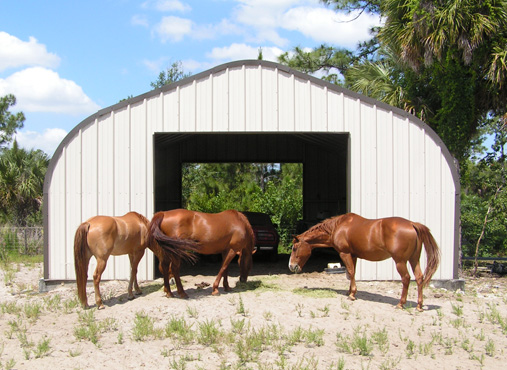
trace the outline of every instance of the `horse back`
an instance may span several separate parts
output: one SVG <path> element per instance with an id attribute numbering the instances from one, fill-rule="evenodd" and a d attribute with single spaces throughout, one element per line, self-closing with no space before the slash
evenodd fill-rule
<path id="1" fill-rule="evenodd" d="M 343 252 L 352 254 L 358 257 L 372 261 L 381 261 L 396 255 L 412 254 L 413 248 L 416 247 L 417 234 L 410 221 L 400 217 L 392 217 L 376 219 L 367 219 L 354 214 L 349 214 L 336 227 L 334 233 L 334 238 L 335 242 Z M 408 244 L 410 248 L 406 248 Z"/>

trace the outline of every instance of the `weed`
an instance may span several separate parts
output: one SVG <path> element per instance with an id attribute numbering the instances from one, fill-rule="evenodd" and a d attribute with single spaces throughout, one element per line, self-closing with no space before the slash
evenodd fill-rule
<path id="1" fill-rule="evenodd" d="M 474 336 L 477 340 L 482 341 L 486 340 L 485 339 L 484 329 L 483 331 L 482 327 L 480 332 L 481 333 L 479 333 Z"/>
<path id="2" fill-rule="evenodd" d="M 134 321 L 134 326 L 132 330 L 132 336 L 135 341 L 143 341 L 149 337 L 155 335 L 155 331 L 153 319 L 141 311 L 136 313 Z"/>
<path id="3" fill-rule="evenodd" d="M 210 321 L 206 320 L 205 322 L 199 323 L 198 331 L 198 335 L 197 339 L 200 344 L 207 345 L 212 345 L 216 344 L 221 334 L 220 329 L 216 325 L 214 321 Z"/>
<path id="4" fill-rule="evenodd" d="M 35 358 L 40 358 L 44 357 L 49 354 L 50 348 L 51 350 L 50 343 L 50 339 L 48 338 L 44 338 L 38 343 L 36 348 L 34 351 Z"/>
<path id="5" fill-rule="evenodd" d="M 317 346 L 319 347 L 324 345 L 323 334 L 324 336 L 324 330 L 320 329 L 315 330 L 309 329 L 305 331 L 304 336 L 307 346 Z"/>
<path id="6" fill-rule="evenodd" d="M 372 339 L 374 343 L 376 343 L 379 347 L 380 351 L 384 354 L 388 353 L 389 347 L 389 343 L 388 334 L 386 329 L 385 326 L 382 330 L 374 331 L 372 334 Z"/>
<path id="7" fill-rule="evenodd" d="M 123 344 L 124 342 L 124 335 L 122 331 L 121 330 L 118 334 L 117 339 L 117 344 Z"/>
<path id="8" fill-rule="evenodd" d="M 302 313 L 304 306 L 303 304 L 299 303 L 298 303 L 295 308 L 296 311 L 298 315 L 298 317 L 302 317 L 303 316 Z"/>
<path id="9" fill-rule="evenodd" d="M 455 315 L 459 317 L 463 316 L 463 306 L 457 305 L 455 305 L 451 303 L 452 311 Z"/>
<path id="10" fill-rule="evenodd" d="M 268 321 L 272 320 L 273 316 L 273 313 L 269 311 L 265 311 L 263 314 L 264 319 L 267 321 Z"/>
<path id="11" fill-rule="evenodd" d="M 410 359 L 414 355 L 415 351 L 415 343 L 411 340 L 409 340 L 406 347 L 406 357 Z"/>
<path id="12" fill-rule="evenodd" d="M 12 301 L 11 302 L 3 303 L 0 304 L 0 308 L 2 313 L 4 314 L 5 313 L 9 314 L 18 315 L 21 313 L 22 309 L 16 302 Z"/>
<path id="13" fill-rule="evenodd" d="M 342 357 L 341 356 L 336 364 L 334 362 L 329 366 L 327 370 L 344 370 L 345 368 L 345 359 Z"/>
<path id="14" fill-rule="evenodd" d="M 386 359 L 385 361 L 381 363 L 379 369 L 382 370 L 389 370 L 397 368 L 398 365 L 401 361 L 401 356 L 399 357 L 394 359 L 390 358 Z"/>
<path id="15" fill-rule="evenodd" d="M 75 350 L 69 350 L 69 355 L 72 357 L 76 357 L 82 354 L 81 348 L 80 350 L 79 348 Z"/>
<path id="16" fill-rule="evenodd" d="M 74 329 L 74 334 L 78 340 L 88 340 L 94 344 L 98 345 L 100 330 L 101 329 L 99 324 L 95 319 L 93 310 L 89 310 L 78 313 L 78 319 L 81 325 Z"/>
<path id="17" fill-rule="evenodd" d="M 58 293 L 54 295 L 48 296 L 44 298 L 44 301 L 45 307 L 48 311 L 55 312 L 60 308 L 61 302 L 61 297 Z"/>
<path id="18" fill-rule="evenodd" d="M 187 306 L 186 310 L 188 314 L 191 318 L 197 319 L 198 317 L 198 312 L 196 308 L 194 307 Z"/>
<path id="19" fill-rule="evenodd" d="M 238 306 L 236 313 L 239 314 L 244 315 L 242 316 L 247 316 L 248 313 L 244 306 L 244 304 L 241 295 L 239 295 L 239 299 Z"/>
<path id="20" fill-rule="evenodd" d="M 485 346 L 485 350 L 487 355 L 491 357 L 494 355 L 495 351 L 495 344 L 493 340 L 489 338 Z"/>
<path id="21" fill-rule="evenodd" d="M 39 317 L 42 311 L 42 307 L 40 303 L 34 302 L 36 303 L 30 303 L 26 302 L 23 308 L 23 311 L 27 319 L 31 321 L 31 322 L 35 322 Z"/>
<path id="22" fill-rule="evenodd" d="M 317 309 L 322 312 L 322 317 L 329 317 L 329 311 L 330 313 L 329 305 L 325 305 L 322 309 Z"/>
<path id="23" fill-rule="evenodd" d="M 231 322 L 232 329 L 233 333 L 240 335 L 243 334 L 246 327 L 245 323 L 245 319 L 235 320 L 231 318 L 230 322 Z"/>
<path id="24" fill-rule="evenodd" d="M 288 335 L 287 340 L 289 345 L 295 345 L 295 344 L 303 341 L 304 335 L 304 330 L 300 327 L 299 327 L 295 329 Z"/>
<path id="25" fill-rule="evenodd" d="M 165 333 L 167 337 L 174 337 L 180 340 L 186 344 L 191 342 L 193 338 L 193 333 L 191 329 L 192 324 L 189 325 L 183 318 L 178 318 L 173 316 L 165 326 Z"/>
<path id="26" fill-rule="evenodd" d="M 169 362 L 169 366 L 171 369 L 178 370 L 185 370 L 186 368 L 186 363 L 185 359 L 181 357 L 177 360 L 173 357 L 172 361 Z"/>

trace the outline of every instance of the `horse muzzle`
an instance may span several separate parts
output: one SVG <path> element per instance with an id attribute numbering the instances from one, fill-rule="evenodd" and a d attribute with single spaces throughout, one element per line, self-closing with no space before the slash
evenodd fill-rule
<path id="1" fill-rule="evenodd" d="M 296 274 L 301 272 L 301 269 L 299 265 L 297 264 L 290 264 L 289 262 L 289 270 L 294 273 L 296 273 Z"/>

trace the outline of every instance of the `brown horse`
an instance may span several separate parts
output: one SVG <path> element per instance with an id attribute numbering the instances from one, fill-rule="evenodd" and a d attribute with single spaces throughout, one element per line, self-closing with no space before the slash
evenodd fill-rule
<path id="1" fill-rule="evenodd" d="M 417 311 L 423 311 L 423 287 L 428 284 L 439 264 L 440 254 L 438 246 L 428 228 L 421 224 L 397 217 L 369 220 L 352 213 L 343 215 L 330 218 L 314 226 L 305 232 L 295 237 L 289 263 L 289 269 L 293 272 L 299 273 L 311 254 L 312 248 L 325 247 L 333 247 L 340 255 L 350 278 L 349 299 L 354 300 L 357 289 L 355 281 L 355 270 L 357 257 L 371 261 L 381 261 L 391 257 L 395 261 L 396 267 L 402 279 L 403 290 L 397 308 L 402 308 L 406 302 L 410 277 L 407 267 L 407 261 L 410 262 L 418 287 Z M 423 243 L 427 254 L 427 266 L 423 277 L 419 262 Z"/>
<path id="2" fill-rule="evenodd" d="M 234 210 L 229 210 L 214 214 L 200 212 L 181 209 L 155 213 L 150 224 L 150 232 L 158 243 L 165 249 L 164 237 L 193 240 L 197 242 L 196 251 L 201 254 L 222 254 L 223 262 L 218 274 L 213 284 L 212 295 L 219 294 L 218 286 L 222 277 L 224 290 L 229 292 L 228 275 L 228 267 L 234 256 L 239 255 L 240 275 L 240 281 L 245 282 L 251 269 L 254 244 L 254 234 L 250 224 L 243 214 Z M 179 259 L 174 258 L 170 266 L 175 279 L 179 295 L 183 298 L 188 297 L 182 287 L 179 274 L 180 264 Z M 167 278 L 167 268 L 164 272 L 164 282 Z M 167 284 L 166 288 L 171 296 L 170 289 Z"/>
<path id="3" fill-rule="evenodd" d="M 163 252 L 156 244 L 151 246 L 149 235 L 149 220 L 135 212 L 130 212 L 121 217 L 97 216 L 91 218 L 81 224 L 76 231 L 74 245 L 74 253 L 76 277 L 79 298 L 84 308 L 88 308 L 86 289 L 90 257 L 95 256 L 97 264 L 93 277 L 96 304 L 98 309 L 104 309 L 99 286 L 100 281 L 110 255 L 121 255 L 128 254 L 131 266 L 131 271 L 128 289 L 128 298 L 133 299 L 132 287 L 134 286 L 136 294 L 141 294 L 137 279 L 137 271 L 138 265 L 144 254 L 146 247 L 151 248 L 159 258 L 167 260 L 176 256 L 185 258 L 191 248 L 188 241 L 168 240 L 169 244 Z"/>

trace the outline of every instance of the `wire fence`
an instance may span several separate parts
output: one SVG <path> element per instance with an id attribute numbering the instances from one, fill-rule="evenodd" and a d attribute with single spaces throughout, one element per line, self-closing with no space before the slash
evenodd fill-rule
<path id="1" fill-rule="evenodd" d="M 0 255 L 6 253 L 11 253 L 13 252 L 25 255 L 42 255 L 43 251 L 43 227 L 16 227 L 0 226 Z"/>

